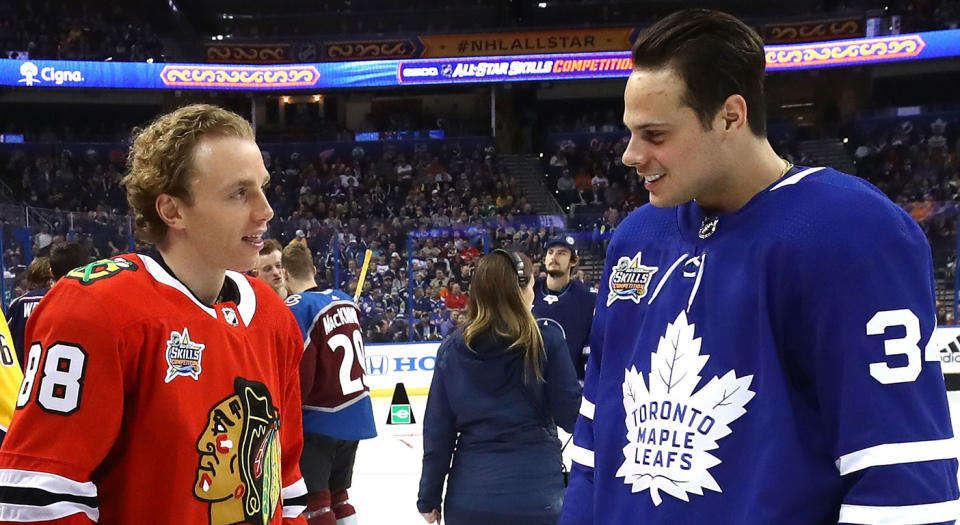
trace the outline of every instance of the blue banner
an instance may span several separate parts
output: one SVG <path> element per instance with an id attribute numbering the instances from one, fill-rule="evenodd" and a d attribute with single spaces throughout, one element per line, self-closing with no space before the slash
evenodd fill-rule
<path id="1" fill-rule="evenodd" d="M 598 78 L 628 76 L 632 68 L 629 51 L 617 52 L 552 54 L 499 57 L 364 61 L 273 65 L 180 64 L 27 60 L 0 59 L 0 85 L 27 87 L 161 89 L 255 90 L 303 90 L 364 87 Z M 767 69 L 771 71 L 854 65 L 960 56 L 960 29 L 911 34 L 804 44 L 766 46 Z"/>

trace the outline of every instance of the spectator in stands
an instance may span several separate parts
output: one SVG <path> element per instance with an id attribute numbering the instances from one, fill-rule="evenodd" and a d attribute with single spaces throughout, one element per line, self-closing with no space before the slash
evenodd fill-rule
<path id="1" fill-rule="evenodd" d="M 462 293 L 460 285 L 456 283 L 451 285 L 451 289 L 444 299 L 447 308 L 451 310 L 459 310 L 463 308 L 467 305 L 468 298 L 467 295 Z"/>
<path id="2" fill-rule="evenodd" d="M 431 287 L 441 289 L 441 295 L 443 295 L 442 290 L 445 289 L 449 280 L 446 276 L 444 270 L 438 268 L 435 272 L 435 277 L 429 283 Z"/>
<path id="3" fill-rule="evenodd" d="M 579 195 L 577 191 L 575 180 L 572 176 L 569 169 L 565 168 L 557 181 L 558 201 L 565 207 L 572 203 L 577 201 Z"/>
<path id="4" fill-rule="evenodd" d="M 557 424 L 571 432 L 580 402 L 580 390 L 559 329 L 549 326 L 540 328 L 530 312 L 533 299 L 530 259 L 522 255 L 499 250 L 480 259 L 475 274 L 467 324 L 444 341 L 438 352 L 424 419 L 424 456 L 417 507 L 428 523 L 439 522 L 444 480 L 448 489 L 443 506 L 446 522 L 452 525 L 507 523 L 516 525 L 557 523 L 564 491 L 559 442 L 556 433 Z"/>

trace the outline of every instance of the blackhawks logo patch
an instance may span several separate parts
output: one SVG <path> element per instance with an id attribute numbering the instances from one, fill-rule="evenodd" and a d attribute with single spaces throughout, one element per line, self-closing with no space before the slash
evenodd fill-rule
<path id="1" fill-rule="evenodd" d="M 279 432 L 281 425 L 279 409 L 273 404 L 270 390 L 262 383 L 238 377 L 234 380 L 233 390 L 209 410 L 207 421 L 198 439 L 196 449 L 200 454 L 193 489 L 193 497 L 209 505 L 209 525 L 247 524 L 254 525 L 266 525 L 272 522 L 281 502 L 281 449 Z"/>
<path id="2" fill-rule="evenodd" d="M 77 268 L 69 272 L 65 277 L 78 281 L 84 285 L 90 285 L 97 281 L 108 278 L 124 271 L 136 271 L 139 267 L 133 262 L 120 257 L 110 259 L 104 259 L 92 262 L 85 266 Z"/>

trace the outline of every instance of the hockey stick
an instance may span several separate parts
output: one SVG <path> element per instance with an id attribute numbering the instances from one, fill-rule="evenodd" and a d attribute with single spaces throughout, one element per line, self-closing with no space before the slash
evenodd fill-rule
<path id="1" fill-rule="evenodd" d="M 370 262 L 372 255 L 372 250 L 366 249 L 364 256 L 364 260 L 360 275 L 358 281 L 356 290 L 354 296 L 354 302 L 358 301 L 363 287 Z"/>

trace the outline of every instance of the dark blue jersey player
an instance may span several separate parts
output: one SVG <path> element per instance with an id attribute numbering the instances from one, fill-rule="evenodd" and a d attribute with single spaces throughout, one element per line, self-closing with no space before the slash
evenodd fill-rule
<path id="1" fill-rule="evenodd" d="M 571 274 L 579 259 L 572 236 L 549 238 L 545 246 L 547 250 L 544 260 L 544 267 L 547 273 L 547 279 L 536 281 L 535 288 L 534 315 L 540 323 L 552 324 L 559 327 L 563 334 L 579 380 L 583 382 L 589 347 L 590 331 L 597 294 L 582 282 L 570 278 Z"/>

